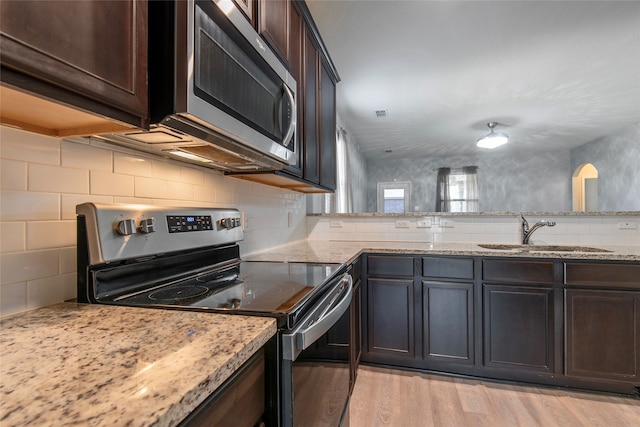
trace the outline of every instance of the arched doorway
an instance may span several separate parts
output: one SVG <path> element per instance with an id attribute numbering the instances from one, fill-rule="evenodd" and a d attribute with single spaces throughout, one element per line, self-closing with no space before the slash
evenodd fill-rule
<path id="1" fill-rule="evenodd" d="M 576 212 L 581 212 L 598 211 L 598 170 L 590 162 L 579 166 L 574 172 L 572 178 L 572 210 Z"/>

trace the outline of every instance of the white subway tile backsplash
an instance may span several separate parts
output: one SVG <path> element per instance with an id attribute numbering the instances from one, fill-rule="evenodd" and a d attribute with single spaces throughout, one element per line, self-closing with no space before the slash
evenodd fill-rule
<path id="1" fill-rule="evenodd" d="M 4 222 L 0 224 L 0 252 L 4 253 L 21 251 L 25 250 L 26 243 L 25 240 L 25 234 L 26 224 L 23 222 Z"/>
<path id="2" fill-rule="evenodd" d="M 515 244 L 521 242 L 521 226 L 519 218 L 499 216 L 493 217 L 455 217 L 453 228 L 440 227 L 440 217 L 434 218 L 432 227 L 424 229 L 416 229 L 416 219 L 412 217 L 404 219 L 409 222 L 409 228 L 395 228 L 396 217 L 322 217 L 310 216 L 307 220 L 308 239 L 323 240 L 347 240 L 347 236 L 355 236 L 353 240 L 368 240 L 383 241 L 387 240 L 422 241 L 427 236 L 427 241 L 461 243 L 508 243 Z M 580 244 L 580 241 L 603 245 L 640 245 L 640 230 L 617 230 L 617 223 L 624 220 L 619 217 L 598 217 L 594 221 L 593 217 L 564 217 L 548 218 L 557 222 L 556 227 L 544 227 L 537 230 L 530 241 L 536 244 Z M 331 220 L 343 222 L 343 228 L 331 228 Z M 531 217 L 530 225 L 543 218 Z M 585 224 L 580 222 L 580 218 L 589 219 Z M 632 217 L 628 221 L 638 220 L 638 218 Z"/>
<path id="3" fill-rule="evenodd" d="M 61 165 L 64 167 L 86 169 L 96 171 L 113 172 L 113 152 L 108 150 L 85 144 L 74 142 L 67 140 L 61 140 Z"/>
<path id="4" fill-rule="evenodd" d="M 67 168 L 48 165 L 30 164 L 28 170 L 28 191 L 58 192 L 82 194 L 89 194 L 89 171 L 75 168 Z"/>
<path id="5" fill-rule="evenodd" d="M 195 185 L 194 188 L 194 201 L 201 202 L 213 203 L 215 200 L 215 189 L 210 187 Z"/>
<path id="6" fill-rule="evenodd" d="M 187 167 L 181 167 L 180 170 L 181 177 L 180 181 L 186 183 L 201 186 L 205 185 L 205 172 L 201 170 Z"/>
<path id="7" fill-rule="evenodd" d="M 0 284 L 4 285 L 18 282 L 57 276 L 59 271 L 59 254 L 57 249 L 48 250 L 17 252 L 0 255 L 3 268 L 0 274 Z"/>
<path id="8" fill-rule="evenodd" d="M 51 193 L 25 192 L 15 192 L 3 191 L 0 197 L 0 221 L 7 221 L 44 220 L 55 220 L 60 218 L 60 198 L 59 194 Z"/>
<path id="9" fill-rule="evenodd" d="M 55 165 L 60 165 L 60 140 L 50 137 L 6 127 L 0 125 L 0 156 L 4 159 L 9 159 L 26 161 L 30 163 L 35 163 Z"/>
<path id="10" fill-rule="evenodd" d="M 32 250 L 56 248 L 76 245 L 76 221 L 38 221 L 36 222 L 27 222 L 26 233 L 26 250 Z"/>
<path id="11" fill-rule="evenodd" d="M 27 304 L 28 308 L 34 308 L 57 303 L 77 297 L 76 296 L 77 282 L 77 278 L 75 274 L 67 274 L 51 278 L 29 281 L 27 284 Z"/>
<path id="12" fill-rule="evenodd" d="M 60 249 L 60 254 L 59 252 L 60 260 L 59 268 L 60 274 L 76 274 L 77 268 L 77 251 L 74 243 L 74 246 Z"/>
<path id="13" fill-rule="evenodd" d="M 167 184 L 167 189 L 168 197 L 184 201 L 194 201 L 194 185 L 189 183 L 175 182 L 169 181 Z"/>
<path id="14" fill-rule="evenodd" d="M 0 286 L 0 313 L 4 316 L 20 312 L 27 309 L 27 286 L 26 282 L 18 282 Z"/>
<path id="15" fill-rule="evenodd" d="M 164 180 L 171 181 L 180 182 L 181 178 L 181 166 L 164 161 L 158 160 L 152 160 L 152 177 Z"/>
<path id="16" fill-rule="evenodd" d="M 27 163 L 22 161 L 18 161 L 2 159 L 0 165 L 0 184 L 2 190 L 6 190 L 23 191 L 27 190 Z"/>
<path id="17" fill-rule="evenodd" d="M 135 197 L 153 198 L 157 198 L 166 199 L 168 196 L 167 185 L 167 181 L 153 178 L 139 177 L 135 177 L 135 188 L 134 193 Z"/>
<path id="18" fill-rule="evenodd" d="M 107 172 L 97 170 L 97 171 L 92 170 L 90 173 L 90 193 L 94 195 L 128 196 L 134 196 L 135 180 L 133 176 L 124 174 L 118 174 Z"/>
<path id="19" fill-rule="evenodd" d="M 152 160 L 144 157 L 126 153 L 114 152 L 113 155 L 113 173 L 132 175 L 135 176 L 152 177 Z"/>

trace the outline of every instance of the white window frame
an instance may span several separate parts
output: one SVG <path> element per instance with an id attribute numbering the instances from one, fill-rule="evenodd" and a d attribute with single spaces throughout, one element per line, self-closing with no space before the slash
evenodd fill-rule
<path id="1" fill-rule="evenodd" d="M 378 182 L 377 185 L 377 212 L 384 213 L 384 191 L 390 189 L 403 189 L 405 194 L 404 203 L 404 213 L 410 212 L 410 208 L 411 204 L 410 202 L 411 196 L 411 182 Z"/>

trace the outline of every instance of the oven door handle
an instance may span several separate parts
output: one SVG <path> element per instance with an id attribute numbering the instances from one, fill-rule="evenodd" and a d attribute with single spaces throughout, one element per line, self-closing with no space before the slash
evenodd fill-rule
<path id="1" fill-rule="evenodd" d="M 329 294 L 325 296 L 312 312 L 304 318 L 299 326 L 290 332 L 282 335 L 283 351 L 283 358 L 286 360 L 295 361 L 299 354 L 325 334 L 341 317 L 347 310 L 351 304 L 353 289 L 352 276 L 346 273 Z"/>

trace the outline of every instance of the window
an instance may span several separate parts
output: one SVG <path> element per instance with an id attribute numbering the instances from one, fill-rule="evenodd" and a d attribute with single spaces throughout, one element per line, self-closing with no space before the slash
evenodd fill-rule
<path id="1" fill-rule="evenodd" d="M 410 182 L 383 182 L 378 184 L 378 212 L 389 213 L 405 213 L 410 211 Z"/>
<path id="2" fill-rule="evenodd" d="M 479 205 L 477 185 L 477 166 L 470 166 L 458 169 L 442 168 L 438 168 L 436 199 L 436 212 L 475 212 L 479 211 Z"/>
<path id="3" fill-rule="evenodd" d="M 344 129 L 338 129 L 336 136 L 336 191 L 332 194 L 325 194 L 324 199 L 324 204 L 323 213 L 329 213 L 333 212 L 338 213 L 347 213 L 352 212 L 352 205 L 350 185 L 348 172 L 349 172 L 348 164 L 347 145 Z"/>

